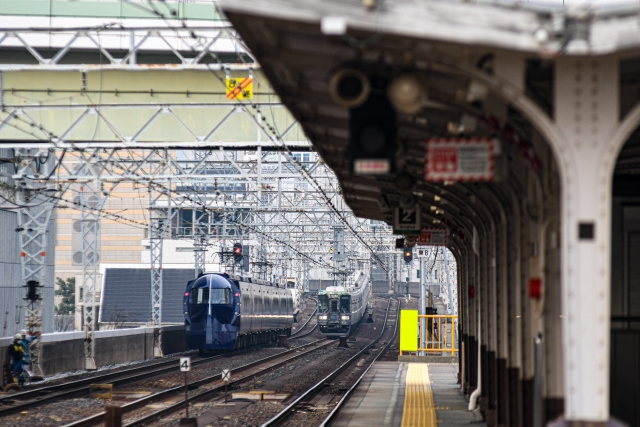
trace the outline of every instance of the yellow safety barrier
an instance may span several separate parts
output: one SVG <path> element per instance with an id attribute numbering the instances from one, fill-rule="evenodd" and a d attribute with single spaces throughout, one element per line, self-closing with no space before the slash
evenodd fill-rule
<path id="1" fill-rule="evenodd" d="M 457 315 L 418 315 L 416 310 L 401 310 L 401 325 L 400 355 L 404 352 L 419 352 L 448 354 L 454 357 L 458 351 L 455 340 Z M 426 338 L 425 347 L 420 346 L 420 339 L 423 330 L 426 330 Z M 410 317 L 403 317 L 403 311 L 414 312 L 416 313 Z"/>
<path id="2" fill-rule="evenodd" d="M 418 310 L 401 310 L 400 317 L 400 355 L 403 351 L 410 352 L 416 351 L 418 347 L 418 343 L 416 339 L 418 335 Z"/>

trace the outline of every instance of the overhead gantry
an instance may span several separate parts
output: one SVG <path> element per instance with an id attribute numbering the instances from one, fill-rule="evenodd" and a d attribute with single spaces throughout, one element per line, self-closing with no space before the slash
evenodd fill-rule
<path id="1" fill-rule="evenodd" d="M 427 1 L 383 2 L 347 2 L 267 0 L 236 0 L 223 3 L 223 8 L 285 104 L 304 129 L 314 146 L 337 174 L 346 200 L 356 214 L 393 223 L 397 209 L 419 209 L 422 226 L 446 228 L 450 237 L 449 246 L 457 257 L 462 346 L 462 388 L 469 396 L 471 410 L 479 403 L 488 425 L 540 425 L 561 416 L 564 425 L 597 426 L 615 424 L 610 415 L 611 214 L 613 177 L 619 151 L 640 123 L 640 100 L 633 74 L 640 63 L 640 28 L 636 25 L 640 11 L 637 7 L 564 9 L 543 6 Z M 477 178 L 429 178 L 424 147 L 435 138 L 474 138 L 495 139 L 500 142 L 489 183 Z M 375 116 L 380 133 L 362 137 L 362 125 Z M 625 165 L 638 164 L 631 145 L 625 152 Z M 367 157 L 361 150 L 372 152 L 373 162 L 357 163 Z M 404 233 L 410 244 L 416 239 L 415 233 Z"/>
<path id="2" fill-rule="evenodd" d="M 161 356 L 160 334 L 163 279 L 163 239 L 172 238 L 193 239 L 195 273 L 205 269 L 205 249 L 212 255 L 216 239 L 222 253 L 231 239 L 253 246 L 254 276 L 295 275 L 299 284 L 313 265 L 345 276 L 369 256 L 385 270 L 393 241 L 385 226 L 355 217 L 343 202 L 334 174 L 313 151 L 294 120 L 273 94 L 261 72 L 227 21 L 189 29 L 166 22 L 149 27 L 118 26 L 75 28 L 17 28 L 0 30 L 0 147 L 15 149 L 15 155 L 4 160 L 16 165 L 9 188 L 16 182 L 18 198 L 23 282 L 45 283 L 44 270 L 52 256 L 45 249 L 52 233 L 48 221 L 56 206 L 80 211 L 79 219 L 68 217 L 81 238 L 81 248 L 72 255 L 82 277 L 83 327 L 85 331 L 85 367 L 93 370 L 98 311 L 100 236 L 100 219 L 146 228 L 149 244 L 152 290 L 149 319 L 155 330 L 154 355 Z M 147 197 L 138 193 L 145 223 L 118 204 L 118 190 L 133 184 L 149 187 Z M 253 98 L 240 100 L 226 95 L 227 79 L 252 80 Z M 41 300 L 36 298 L 25 308 L 29 330 L 38 331 L 42 323 Z M 330 260 L 334 229 L 345 229 L 346 260 Z M 38 341 L 32 349 L 33 369 L 39 374 Z"/>

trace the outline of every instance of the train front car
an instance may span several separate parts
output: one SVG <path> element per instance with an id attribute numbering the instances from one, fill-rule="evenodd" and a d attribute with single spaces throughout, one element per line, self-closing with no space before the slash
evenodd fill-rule
<path id="1" fill-rule="evenodd" d="M 219 273 L 206 273 L 186 285 L 183 301 L 187 344 L 190 349 L 207 350 L 227 350 L 276 341 L 281 334 L 290 335 L 293 318 L 293 300 L 285 288 L 280 288 L 270 283 Z"/>
<path id="2" fill-rule="evenodd" d="M 188 283 L 184 295 L 183 303 L 187 341 L 187 346 L 192 349 L 205 350 L 229 350 L 235 348 L 240 328 L 240 290 L 234 282 L 224 275 L 214 274 L 206 274 Z"/>
<path id="3" fill-rule="evenodd" d="M 318 324 L 321 333 L 328 337 L 336 337 L 349 335 L 361 321 L 367 309 L 369 293 L 369 282 L 368 275 L 359 272 L 354 281 L 354 285 L 346 288 L 341 286 L 331 287 L 318 292 Z"/>
<path id="4" fill-rule="evenodd" d="M 318 296 L 318 323 L 321 333 L 329 337 L 336 337 L 348 335 L 351 329 L 351 295 L 347 293 L 343 287 L 329 287 L 327 290 L 319 291 Z"/>

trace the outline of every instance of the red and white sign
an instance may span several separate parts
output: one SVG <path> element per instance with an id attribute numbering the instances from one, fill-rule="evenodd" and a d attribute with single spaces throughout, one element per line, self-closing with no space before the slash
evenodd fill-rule
<path id="1" fill-rule="evenodd" d="M 431 182 L 454 181 L 470 182 L 485 181 L 493 181 L 495 177 L 495 155 L 500 148 L 498 139 L 492 138 L 431 138 L 426 140 L 425 157 L 425 179 Z"/>
<path id="2" fill-rule="evenodd" d="M 429 227 L 423 228 L 421 233 L 417 240 L 417 245 L 428 246 L 446 246 L 448 238 L 448 229 L 443 228 Z"/>
<path id="3" fill-rule="evenodd" d="M 353 171 L 355 175 L 387 175 L 390 171 L 390 161 L 387 159 L 356 159 L 353 163 Z"/>

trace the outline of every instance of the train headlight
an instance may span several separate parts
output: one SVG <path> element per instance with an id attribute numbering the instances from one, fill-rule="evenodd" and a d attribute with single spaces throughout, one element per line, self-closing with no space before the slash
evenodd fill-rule
<path id="1" fill-rule="evenodd" d="M 328 316 L 326 315 L 319 315 L 319 320 L 327 320 L 328 318 Z"/>
<path id="2" fill-rule="evenodd" d="M 341 320 L 346 321 L 350 320 L 349 319 L 349 316 L 345 315 L 343 315 L 342 317 L 341 315 Z"/>

